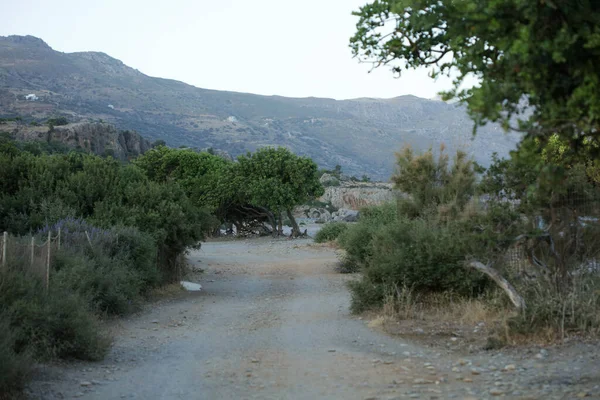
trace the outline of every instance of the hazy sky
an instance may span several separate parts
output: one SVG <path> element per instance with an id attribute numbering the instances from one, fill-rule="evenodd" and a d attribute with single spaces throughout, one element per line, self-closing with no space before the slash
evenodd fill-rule
<path id="1" fill-rule="evenodd" d="M 84 51 L 103 51 L 148 75 L 179 80 L 202 88 L 299 97 L 315 96 L 342 99 L 362 97 L 392 97 L 407 94 L 430 98 L 449 86 L 448 79 L 430 80 L 426 70 L 408 72 L 397 80 L 386 67 L 368 74 L 369 66 L 353 59 L 347 42 L 354 31 L 356 20 L 350 13 L 368 0 L 309 0 L 295 1 L 273 0 L 97 0 L 0 0 L 0 9 L 3 16 L 0 26 L 0 36 L 29 34 L 40 37 L 56 50 L 65 52 Z"/>

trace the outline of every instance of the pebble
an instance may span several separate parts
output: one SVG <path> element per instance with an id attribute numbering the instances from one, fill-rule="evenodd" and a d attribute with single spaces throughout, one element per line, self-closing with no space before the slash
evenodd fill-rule
<path id="1" fill-rule="evenodd" d="M 328 352 L 336 352 L 336 349 L 329 349 Z"/>
<path id="2" fill-rule="evenodd" d="M 497 388 L 494 388 L 489 391 L 489 393 L 490 395 L 495 396 L 502 396 L 504 393 L 505 392 Z"/>
<path id="3" fill-rule="evenodd" d="M 509 364 L 504 367 L 503 371 L 512 371 L 516 370 L 516 365 L 514 364 Z"/>
<path id="4" fill-rule="evenodd" d="M 433 381 L 420 378 L 418 378 L 413 381 L 416 384 L 431 384 L 435 382 Z"/>
<path id="5" fill-rule="evenodd" d="M 92 385 L 92 382 L 86 381 L 82 381 L 81 383 L 80 381 L 80 386 L 87 387 Z"/>

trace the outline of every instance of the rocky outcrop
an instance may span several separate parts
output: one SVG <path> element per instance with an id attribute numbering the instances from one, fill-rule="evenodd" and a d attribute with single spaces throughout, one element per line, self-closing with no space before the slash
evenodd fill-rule
<path id="1" fill-rule="evenodd" d="M 317 200 L 325 203 L 329 203 L 334 207 L 340 209 L 345 209 L 358 210 L 362 207 L 372 205 L 379 205 L 383 203 L 393 201 L 396 197 L 392 184 L 388 183 L 356 182 L 348 183 L 342 182 L 340 186 L 330 186 L 325 188 L 325 194 Z"/>
<path id="2" fill-rule="evenodd" d="M 331 214 L 331 220 L 335 222 L 357 222 L 360 216 L 359 211 L 346 209 L 343 208 Z"/>
<path id="3" fill-rule="evenodd" d="M 340 180 L 331 174 L 325 173 L 321 176 L 320 181 L 320 182 L 324 187 L 333 186 L 339 186 L 340 184 Z"/>
<path id="4" fill-rule="evenodd" d="M 126 160 L 144 153 L 151 148 L 151 143 L 134 131 L 121 131 L 111 124 L 96 122 L 97 123 L 81 122 L 50 128 L 43 126 L 27 126 L 14 124 L 8 129 L 16 140 L 25 141 L 34 141 L 59 142 L 74 148 L 81 148 L 99 155 L 110 155 L 119 160 Z"/>

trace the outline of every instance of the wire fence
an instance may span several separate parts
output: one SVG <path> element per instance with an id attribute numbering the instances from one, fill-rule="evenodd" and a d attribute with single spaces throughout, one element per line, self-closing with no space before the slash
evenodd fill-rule
<path id="1" fill-rule="evenodd" d="M 57 232 L 48 231 L 48 233 L 42 235 L 18 236 L 12 235 L 7 232 L 3 232 L 1 240 L 0 263 L 0 267 L 5 268 L 12 265 L 17 265 L 24 269 L 24 272 L 29 273 L 42 279 L 47 290 L 50 282 L 50 275 L 55 254 L 65 244 L 61 243 L 63 239 L 60 228 Z"/>

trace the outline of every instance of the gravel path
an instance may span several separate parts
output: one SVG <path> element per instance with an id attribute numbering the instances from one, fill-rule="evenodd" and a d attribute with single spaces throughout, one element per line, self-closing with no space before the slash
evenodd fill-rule
<path id="1" fill-rule="evenodd" d="M 600 398 L 600 359 L 597 344 L 578 344 L 548 349 L 514 349 L 509 351 L 460 354 L 428 348 L 375 331 L 363 320 L 348 313 L 349 296 L 344 282 L 353 277 L 334 273 L 336 258 L 332 249 L 311 244 L 310 240 L 258 240 L 210 242 L 190 256 L 190 262 L 207 271 L 196 278 L 203 286 L 202 292 L 188 293 L 175 300 L 152 305 L 139 315 L 113 323 L 117 340 L 106 361 L 98 363 L 79 363 L 41 367 L 29 390 L 30 398 L 54 399 L 71 398 L 94 399 L 312 399 L 481 399 L 492 398 L 545 399 Z"/>

